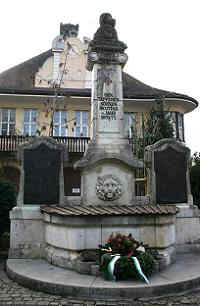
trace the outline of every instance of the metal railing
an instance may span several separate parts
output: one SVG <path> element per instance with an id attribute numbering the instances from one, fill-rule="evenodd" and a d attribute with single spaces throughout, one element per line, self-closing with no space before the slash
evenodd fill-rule
<path id="1" fill-rule="evenodd" d="M 90 139 L 89 137 L 52 137 L 58 142 L 66 145 L 68 149 L 68 152 L 77 153 L 84 153 L 86 149 L 88 143 Z M 0 151 L 5 152 L 14 152 L 17 150 L 17 146 L 25 142 L 27 142 L 34 138 L 34 136 L 14 136 L 0 135 Z"/>
<path id="2" fill-rule="evenodd" d="M 56 141 L 67 146 L 68 150 L 68 152 L 73 153 L 84 153 L 91 138 L 87 137 L 53 137 Z M 17 146 L 21 144 L 29 141 L 35 137 L 33 136 L 14 136 L 0 135 L 0 152 L 16 152 L 17 150 Z M 145 168 L 140 168 L 142 169 L 135 169 L 136 189 L 136 195 L 139 196 L 144 196 L 146 192 L 146 181 L 145 176 L 146 176 L 145 172 Z M 132 151 L 134 148 L 134 142 L 129 140 L 129 142 L 132 146 Z"/>

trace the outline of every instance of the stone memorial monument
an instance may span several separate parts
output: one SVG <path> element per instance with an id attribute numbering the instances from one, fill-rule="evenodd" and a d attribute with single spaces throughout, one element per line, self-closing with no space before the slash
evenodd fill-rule
<path id="1" fill-rule="evenodd" d="M 124 52 L 127 47 L 123 42 L 119 41 L 115 27 L 115 21 L 110 14 L 106 13 L 100 16 L 100 26 L 89 45 L 87 67 L 92 73 L 91 118 L 90 130 L 91 140 L 83 157 L 73 166 L 81 171 L 81 196 L 79 202 L 64 197 L 63 163 L 67 156 L 64 145 L 59 144 L 50 138 L 40 137 L 21 146 L 18 153 L 21 163 L 21 169 L 20 188 L 17 205 L 10 213 L 11 223 L 11 242 L 9 258 L 43 258 L 51 264 L 86 274 L 98 275 L 98 267 L 94 261 L 82 260 L 84 252 L 94 251 L 108 240 L 112 232 L 117 232 L 125 236 L 130 234 L 137 240 L 154 249 L 162 260 L 159 269 L 170 265 L 176 258 L 176 251 L 184 251 L 199 238 L 199 212 L 192 204 L 192 199 L 189 184 L 189 175 L 188 168 L 190 152 L 183 144 L 173 139 L 164 139 L 146 148 L 145 161 L 148 172 L 148 194 L 145 202 L 138 203 L 135 194 L 135 169 L 143 167 L 143 163 L 134 156 L 124 131 L 123 110 L 122 70 L 127 60 L 127 56 Z M 90 283 L 88 293 L 90 297 L 93 289 Z M 56 292 L 58 276 L 55 284 L 51 288 Z M 77 295 L 77 288 L 73 288 L 72 295 Z M 119 289 L 119 295 L 123 296 L 123 289 Z M 133 290 L 129 285 L 128 290 Z"/>
<path id="2" fill-rule="evenodd" d="M 167 254 L 166 265 L 173 261 L 175 250 L 175 223 L 176 207 L 167 205 L 164 208 L 145 203 L 138 203 L 135 194 L 135 168 L 143 167 L 143 163 L 134 156 L 123 129 L 123 105 L 122 70 L 127 60 L 127 56 L 124 52 L 127 46 L 118 39 L 115 27 L 115 21 L 110 14 L 106 13 L 100 16 L 100 26 L 89 45 L 87 68 L 92 71 L 91 121 L 91 140 L 83 157 L 74 164 L 81 172 L 81 205 L 72 205 L 71 201 L 64 208 L 47 206 L 41 208 L 44 220 L 46 245 L 45 252 L 47 260 L 52 264 L 71 269 L 84 273 L 91 273 L 92 265 L 79 262 L 81 251 L 95 249 L 106 240 L 113 231 L 125 234 L 130 233 L 137 239 Z"/>
<path id="3" fill-rule="evenodd" d="M 19 192 L 17 202 L 17 206 L 10 212 L 11 224 L 11 234 L 10 257 L 34 257 L 40 256 L 43 251 L 44 243 L 44 232 L 42 218 L 40 211 L 40 205 L 62 205 L 64 202 L 64 187 L 63 164 L 67 157 L 67 151 L 65 146 L 56 142 L 56 141 L 49 137 L 38 137 L 19 146 L 18 151 L 18 158 L 21 164 L 21 171 Z"/>
<path id="4" fill-rule="evenodd" d="M 100 20 L 100 26 L 89 45 L 88 60 L 87 66 L 88 70 L 92 71 L 92 87 L 91 110 L 91 135 L 92 139 L 83 158 L 75 164 L 75 168 L 79 168 L 82 172 L 82 200 L 85 205 L 91 204 L 95 205 L 130 204 L 134 204 L 135 198 L 135 182 L 134 169 L 143 166 L 142 162 L 136 159 L 133 155 L 132 150 L 127 138 L 125 137 L 123 120 L 124 116 L 123 109 L 122 70 L 127 60 L 127 55 L 123 52 L 127 47 L 123 42 L 119 41 L 115 27 L 115 21 L 110 14 L 106 13 L 101 15 Z"/>
<path id="5" fill-rule="evenodd" d="M 174 139 L 163 139 L 150 146 L 146 147 L 145 152 L 145 160 L 148 171 L 148 184 L 147 191 L 150 197 L 150 202 L 156 204 L 178 204 L 182 203 L 186 204 L 190 204 L 192 196 L 191 195 L 189 177 L 189 172 L 190 150 L 183 143 L 178 141 Z"/>
<path id="6" fill-rule="evenodd" d="M 40 205 L 45 204 L 49 205 L 54 204 L 60 204 L 64 202 L 64 188 L 63 165 L 64 152 L 66 151 L 66 147 L 58 143 L 49 137 L 37 137 L 32 141 L 20 146 L 18 155 L 22 165 L 21 170 L 22 175 L 21 176 L 20 189 L 18 199 L 18 205 Z"/>
<path id="7" fill-rule="evenodd" d="M 177 250 L 188 250 L 194 241 L 198 241 L 199 233 L 199 211 L 197 207 L 193 205 L 193 201 L 190 186 L 189 170 L 190 156 L 190 149 L 185 146 L 185 144 L 175 139 L 162 139 L 154 144 L 145 148 L 145 161 L 147 172 L 147 192 L 150 199 L 150 203 L 154 205 L 162 204 L 163 206 L 168 205 L 173 205 L 177 208 L 175 237 Z"/>

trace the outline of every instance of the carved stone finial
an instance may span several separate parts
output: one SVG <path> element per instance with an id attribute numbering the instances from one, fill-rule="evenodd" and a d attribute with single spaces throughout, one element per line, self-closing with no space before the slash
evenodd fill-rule
<path id="1" fill-rule="evenodd" d="M 112 18 L 111 14 L 107 13 L 103 13 L 100 17 L 100 26 L 96 33 L 95 34 L 93 39 L 90 43 L 89 48 L 90 46 L 90 51 L 94 51 L 96 52 L 100 51 L 109 52 L 124 52 L 124 50 L 128 47 L 124 43 L 118 40 L 118 37 L 117 32 L 115 28 L 115 19 Z"/>
<path id="2" fill-rule="evenodd" d="M 78 23 L 77 25 L 75 25 L 68 23 L 66 24 L 60 23 L 60 35 L 62 35 L 64 39 L 67 37 L 77 37 L 78 35 L 79 27 Z"/>

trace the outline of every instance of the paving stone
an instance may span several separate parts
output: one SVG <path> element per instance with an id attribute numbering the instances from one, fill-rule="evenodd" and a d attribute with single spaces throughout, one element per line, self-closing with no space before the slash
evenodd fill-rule
<path id="1" fill-rule="evenodd" d="M 27 302 L 22 305 L 24 306 L 34 306 L 39 305 L 37 303 L 33 302 Z M 17 304 L 17 306 L 18 306 L 18 305 Z"/>

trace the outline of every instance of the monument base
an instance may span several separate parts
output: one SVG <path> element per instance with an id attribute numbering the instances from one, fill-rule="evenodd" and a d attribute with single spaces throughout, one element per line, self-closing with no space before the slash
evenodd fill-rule
<path id="1" fill-rule="evenodd" d="M 85 205 L 133 205 L 135 201 L 135 168 L 143 168 L 143 162 L 135 158 L 132 152 L 131 147 L 128 143 L 127 139 L 122 139 L 122 143 L 118 145 L 110 143 L 111 144 L 99 144 L 91 142 L 89 145 L 87 150 L 82 159 L 76 162 L 74 166 L 81 171 L 82 199 L 82 203 Z"/>
<path id="2" fill-rule="evenodd" d="M 175 234 L 176 206 L 162 206 L 164 207 L 150 205 L 146 206 L 128 206 L 124 205 L 116 206 L 86 206 L 71 206 L 60 209 L 59 207 L 42 207 L 41 210 L 43 214 L 45 237 L 46 246 L 45 251 L 45 257 L 48 262 L 54 265 L 73 270 L 81 273 L 90 274 L 95 272 L 94 262 L 82 263 L 80 257 L 81 251 L 98 249 L 98 245 L 104 244 L 108 239 L 111 233 L 120 233 L 126 235 L 131 234 L 135 239 L 148 245 L 159 252 L 160 256 L 158 263 L 158 270 L 166 267 L 175 261 L 175 248 L 176 238 Z"/>
<path id="3" fill-rule="evenodd" d="M 15 207 L 10 212 L 11 225 L 9 258 L 47 258 L 48 261 L 60 266 L 66 266 L 70 268 L 71 261 L 78 258 L 81 251 L 87 249 L 94 249 L 98 248 L 98 244 L 104 243 L 112 232 L 118 232 L 127 234 L 131 232 L 134 238 L 158 249 L 160 253 L 166 252 L 170 258 L 174 258 L 171 246 L 178 252 L 186 252 L 189 250 L 199 249 L 199 233 L 200 229 L 199 218 L 199 209 L 195 206 L 179 205 L 179 211 L 176 215 L 147 215 L 123 216 L 86 216 L 67 216 L 61 211 L 67 209 L 67 207 L 60 209 L 60 215 L 51 213 L 55 207 L 49 207 L 49 213 L 42 214 L 40 210 L 40 206 L 34 205 L 25 205 L 27 206 Z M 139 211 L 145 207 L 149 213 L 154 206 L 148 205 L 143 206 L 141 205 L 136 206 L 126 206 Z M 80 207 L 83 211 L 90 206 L 77 205 L 74 207 Z M 54 251 L 55 258 L 51 257 Z M 175 208 L 177 205 L 169 205 Z M 62 262 L 62 256 L 64 264 L 58 264 Z M 73 209 L 74 205 L 68 207 Z M 116 208 L 114 205 L 113 209 L 115 212 Z M 161 206 L 166 208 L 166 205 Z"/>
<path id="4" fill-rule="evenodd" d="M 199 239 L 200 228 L 199 215 L 199 210 L 197 206 L 193 205 L 188 205 L 187 203 L 185 204 L 181 204 L 177 205 L 179 211 L 176 216 L 176 240 L 177 245 L 181 247 L 181 245 L 187 245 L 196 244 L 196 243 Z"/>
<path id="5" fill-rule="evenodd" d="M 99 265 L 96 260 L 85 261 L 80 258 L 81 251 L 71 251 L 51 246 L 47 246 L 45 249 L 45 258 L 50 264 L 66 269 L 75 271 L 81 274 L 94 275 L 98 276 L 103 274 L 99 270 Z M 155 272 L 163 271 L 165 269 L 170 265 L 176 261 L 176 248 L 172 245 L 171 247 L 162 249 L 156 248 L 159 254 L 155 260 Z"/>
<path id="6" fill-rule="evenodd" d="M 159 297 L 161 296 L 181 294 L 185 295 L 185 292 L 189 290 L 196 290 L 200 284 L 200 277 L 199 272 L 200 258 L 199 253 L 190 253 L 185 254 L 178 254 L 176 263 L 170 266 L 162 272 L 159 272 L 149 278 L 150 284 L 148 285 L 140 280 L 122 281 L 113 282 L 104 280 L 102 277 L 82 275 L 74 271 L 63 269 L 59 267 L 53 266 L 44 260 L 34 259 L 25 260 L 11 259 L 7 259 L 7 273 L 11 279 L 25 287 L 33 288 L 38 291 L 42 291 L 47 293 L 61 295 L 66 298 L 71 297 L 78 298 L 80 303 L 81 298 L 84 300 L 88 299 L 88 303 L 96 302 L 96 304 L 110 304 L 114 305 L 127 303 L 130 304 L 130 299 L 136 302 L 134 303 L 136 304 L 144 302 L 148 306 L 150 297 Z M 156 303 L 155 300 L 150 303 Z"/>
<path id="7" fill-rule="evenodd" d="M 46 245 L 44 235 L 44 225 L 41 214 L 40 210 L 40 206 L 36 205 L 27 205 L 22 207 L 17 206 L 13 208 L 10 212 L 11 227 L 10 234 L 10 241 L 9 258 L 44 258 L 44 249 Z"/>

